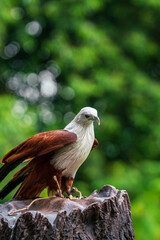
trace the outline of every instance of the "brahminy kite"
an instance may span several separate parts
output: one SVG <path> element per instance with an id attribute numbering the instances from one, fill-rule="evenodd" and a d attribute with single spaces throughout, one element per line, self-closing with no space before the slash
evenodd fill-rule
<path id="1" fill-rule="evenodd" d="M 100 125 L 100 120 L 97 114 L 97 110 L 90 107 L 86 107 L 81 110 L 69 124 L 62 130 L 56 130 L 39 133 L 29 138 L 14 148 L 3 157 L 1 161 L 4 165 L 0 170 L 0 182 L 4 179 L 8 173 L 16 167 L 22 162 L 31 159 L 31 161 L 16 173 L 13 178 L 0 192 L 0 198 L 2 199 L 17 186 L 22 183 L 13 198 L 33 199 L 32 198 L 38 197 L 43 190 L 48 187 L 48 195 L 52 195 L 56 193 L 60 196 L 66 192 L 70 196 L 72 192 L 72 186 L 77 170 L 86 159 L 92 149 L 98 145 L 97 139 L 95 138 L 93 122 L 97 121 Z"/>

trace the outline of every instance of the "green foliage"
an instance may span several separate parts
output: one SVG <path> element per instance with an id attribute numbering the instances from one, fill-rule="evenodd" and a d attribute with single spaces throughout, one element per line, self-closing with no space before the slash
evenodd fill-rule
<path id="1" fill-rule="evenodd" d="M 81 108 L 88 105 L 97 108 L 101 121 L 101 127 L 95 126 L 96 136 L 100 144 L 98 148 L 91 153 L 88 159 L 79 170 L 74 184 L 87 196 L 96 188 L 98 189 L 105 184 L 111 184 L 120 189 L 126 189 L 130 195 L 135 234 L 137 240 L 160 239 L 159 221 L 160 207 L 159 201 L 160 189 L 160 165 L 159 160 L 160 154 L 160 86 L 159 82 L 160 72 L 159 44 L 160 40 L 158 25 L 160 18 L 160 1 L 126 0 L 117 1 L 113 0 L 50 1 L 36 0 L 1 0 L 0 5 L 1 9 L 0 18 L 0 81 L 1 85 L 0 92 L 0 157 L 23 140 L 40 131 L 63 128 Z M 2 186 L 6 184 L 13 174 L 3 181 Z M 13 197 L 12 192 L 5 201 Z M 46 191 L 41 195 L 46 196 Z"/>

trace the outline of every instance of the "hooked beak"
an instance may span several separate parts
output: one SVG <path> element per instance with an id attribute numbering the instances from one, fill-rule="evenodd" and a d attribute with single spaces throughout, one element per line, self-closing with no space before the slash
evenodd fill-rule
<path id="1" fill-rule="evenodd" d="M 97 125 L 100 125 L 100 120 L 98 116 L 95 116 L 88 119 L 89 120 L 95 121 L 99 124 Z"/>

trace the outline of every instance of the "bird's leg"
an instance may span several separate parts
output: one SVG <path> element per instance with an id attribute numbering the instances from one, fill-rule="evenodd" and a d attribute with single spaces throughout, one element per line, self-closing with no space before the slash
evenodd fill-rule
<path id="1" fill-rule="evenodd" d="M 62 195 L 62 190 L 61 189 L 56 175 L 54 176 L 53 177 L 54 181 L 56 182 L 57 186 L 58 187 L 56 196 L 58 196 L 64 198 L 63 193 Z"/>
<path id="2" fill-rule="evenodd" d="M 73 189 L 67 190 L 67 193 L 70 199 L 77 199 L 77 197 L 73 197 L 72 194 L 76 192 L 76 193 L 80 194 L 79 195 L 78 199 L 82 199 L 83 197 L 81 192 L 75 187 L 71 188 Z"/>

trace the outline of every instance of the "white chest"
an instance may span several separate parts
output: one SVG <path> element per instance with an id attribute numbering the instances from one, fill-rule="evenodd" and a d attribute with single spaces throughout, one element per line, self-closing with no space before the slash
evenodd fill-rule
<path id="1" fill-rule="evenodd" d="M 60 169 L 64 169 L 62 175 L 68 177 L 72 177 L 74 178 L 76 173 L 78 169 L 84 161 L 85 161 L 89 154 L 93 145 L 94 139 L 95 138 L 94 134 L 93 125 L 84 130 L 86 132 L 80 131 L 77 133 L 77 140 L 76 142 L 71 144 L 68 146 L 64 147 L 58 151 L 54 157 L 51 161 L 51 164 L 53 164 L 55 168 Z"/>

